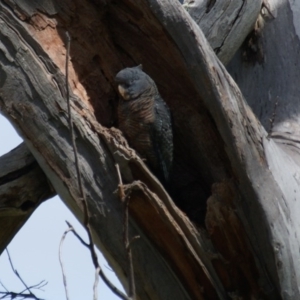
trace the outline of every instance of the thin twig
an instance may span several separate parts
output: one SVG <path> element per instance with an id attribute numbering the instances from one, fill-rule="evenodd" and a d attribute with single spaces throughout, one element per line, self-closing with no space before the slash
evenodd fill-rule
<path id="1" fill-rule="evenodd" d="M 30 292 L 29 288 L 23 280 L 16 269 L 14 267 L 12 262 L 11 257 L 9 253 L 8 249 L 5 249 L 7 253 L 10 265 L 12 269 L 15 274 L 19 279 L 25 287 L 27 291 L 29 291 L 31 294 L 31 290 Z"/>
<path id="2" fill-rule="evenodd" d="M 13 271 L 22 283 L 24 285 L 25 289 L 24 291 L 28 291 L 30 296 L 33 298 L 31 299 L 38 299 L 36 300 L 40 299 L 34 295 L 31 290 L 24 281 L 21 277 L 16 269 L 14 268 L 11 257 L 7 248 L 6 247 L 6 251 L 8 256 L 9 262 Z"/>
<path id="3" fill-rule="evenodd" d="M 140 236 L 138 235 L 136 236 L 134 236 L 129 242 L 129 247 L 131 247 L 131 246 L 134 242 L 140 238 Z"/>
<path id="4" fill-rule="evenodd" d="M 12 269 L 15 274 L 19 279 L 22 283 L 24 285 L 25 289 L 18 293 L 14 292 L 9 292 L 2 282 L 0 282 L 1 286 L 5 289 L 5 292 L 0 292 L 0 294 L 4 294 L 3 295 L 0 299 L 4 299 L 8 297 L 11 297 L 11 299 L 15 299 L 18 297 L 22 298 L 23 299 L 29 299 L 42 300 L 42 299 L 37 297 L 32 293 L 31 289 L 39 289 L 48 283 L 46 283 L 43 281 L 35 285 L 31 286 L 27 286 L 27 285 L 18 272 L 14 267 L 12 261 L 11 257 L 7 248 L 6 250 L 8 257 L 9 262 Z M 24 293 L 27 292 L 29 293 Z"/>
<path id="5" fill-rule="evenodd" d="M 124 221 L 123 225 L 124 243 L 127 257 L 128 269 L 128 294 L 130 298 L 135 299 L 136 299 L 135 285 L 134 274 L 133 263 L 131 247 L 131 243 L 129 240 L 129 214 L 128 210 L 129 200 L 130 198 L 125 196 L 124 188 L 120 171 L 119 164 L 115 164 L 118 176 L 119 182 L 119 196 L 121 200 L 124 205 Z M 134 237 L 133 240 L 137 239 L 139 237 Z"/>
<path id="6" fill-rule="evenodd" d="M 119 184 L 118 188 L 119 186 L 119 196 L 122 202 L 126 201 L 125 200 L 125 195 L 124 188 L 121 175 L 119 165 L 117 164 L 114 166 L 116 167 L 118 178 Z"/>
<path id="7" fill-rule="evenodd" d="M 132 299 L 135 299 L 135 287 L 134 274 L 132 257 L 132 253 L 129 241 L 129 230 L 128 226 L 129 220 L 128 206 L 129 202 L 129 198 L 127 198 L 124 203 L 124 241 L 127 257 L 129 278 L 129 289 L 128 291 L 129 297 L 132 297 Z"/>
<path id="8" fill-rule="evenodd" d="M 124 300 L 132 300 L 124 294 L 124 293 L 114 286 L 106 276 L 99 265 L 98 260 L 97 262 L 98 266 L 96 267 L 95 265 L 96 270 L 101 278 L 104 282 L 110 289 L 111 291 L 121 299 Z M 66 222 L 68 225 L 70 230 L 78 239 L 82 244 L 90 250 L 90 246 L 88 243 L 84 242 L 82 238 L 80 236 L 76 231 L 72 225 L 67 221 Z"/>
<path id="9" fill-rule="evenodd" d="M 78 154 L 77 149 L 74 132 L 74 128 L 72 118 L 70 99 L 69 84 L 68 85 L 69 77 L 69 70 L 68 66 L 69 62 L 70 48 L 71 39 L 69 34 L 70 33 L 66 32 L 67 40 L 67 45 L 66 62 L 65 69 L 66 67 L 65 73 L 66 71 L 66 94 L 67 98 L 68 114 L 68 121 L 71 135 L 72 145 L 74 153 L 75 164 L 78 182 L 78 184 L 80 195 L 83 199 L 85 198 L 84 191 L 82 185 L 81 173 L 79 167 Z M 86 213 L 84 215 L 85 219 L 84 222 L 85 226 L 88 222 L 88 217 Z"/>
<path id="10" fill-rule="evenodd" d="M 96 269 L 100 265 L 97 262 L 97 256 L 94 248 L 94 244 L 91 231 L 89 222 L 89 218 L 88 207 L 84 191 L 82 183 L 81 174 L 79 165 L 78 154 L 75 138 L 73 125 L 71 108 L 70 101 L 70 97 L 68 80 L 69 74 L 68 66 L 70 50 L 70 44 L 71 40 L 70 36 L 68 32 L 66 32 L 67 39 L 67 43 L 66 66 L 66 83 L 67 97 L 67 101 L 69 120 L 69 126 L 71 135 L 72 145 L 74 153 L 75 164 L 78 182 L 79 193 L 82 200 L 83 209 L 84 217 L 84 226 L 87 232 L 89 239 L 91 256 Z"/>
<path id="11" fill-rule="evenodd" d="M 67 234 L 73 229 L 69 228 L 64 233 L 61 239 L 59 247 L 59 260 L 62 272 L 64 288 L 65 290 L 66 299 L 68 300 L 70 299 L 69 296 L 67 283 L 67 279 L 63 262 L 62 257 L 62 249 L 63 243 L 65 239 Z"/>
<path id="12" fill-rule="evenodd" d="M 75 163 L 78 181 L 79 191 L 80 196 L 82 200 L 84 219 L 84 226 L 88 235 L 89 242 L 88 246 L 94 266 L 103 280 L 113 292 L 121 298 L 121 299 L 128 300 L 130 299 L 120 291 L 107 279 L 102 270 L 99 264 L 97 255 L 94 246 L 91 227 L 90 228 L 88 206 L 83 187 L 82 182 L 80 169 L 79 164 L 78 155 L 74 133 L 70 100 L 70 95 L 69 91 L 68 78 L 69 73 L 68 71 L 68 67 L 70 48 L 70 44 L 71 40 L 70 36 L 68 32 L 66 32 L 67 40 L 67 49 L 65 70 L 66 74 L 66 81 L 67 101 L 69 120 L 69 126 L 71 135 L 72 145 L 74 153 Z M 97 286 L 98 281 L 95 281 L 94 286 L 95 291 Z M 74 232 L 74 229 L 71 231 Z"/>
<path id="13" fill-rule="evenodd" d="M 8 291 L 8 290 L 0 280 L 0 285 L 4 288 L 7 293 Z"/>
<path id="14" fill-rule="evenodd" d="M 47 285 L 47 282 L 44 280 L 43 279 L 40 283 L 30 286 L 29 285 L 29 289 L 35 289 L 42 290 L 42 286 L 43 287 Z M 27 290 L 25 289 L 21 291 L 22 294 Z"/>
<path id="15" fill-rule="evenodd" d="M 99 280 L 99 273 L 100 269 L 98 266 L 95 270 L 95 279 L 93 287 L 93 291 L 94 295 L 93 296 L 93 300 L 97 300 L 98 298 L 97 288 Z"/>
<path id="16" fill-rule="evenodd" d="M 66 221 L 66 222 L 69 227 L 69 230 L 70 228 L 72 232 L 79 240 L 85 247 L 89 248 L 89 244 L 84 241 L 81 237 L 76 231 L 73 226 L 72 226 L 70 222 Z"/>
<path id="17" fill-rule="evenodd" d="M 17 297 L 21 299 L 33 299 L 44 300 L 40 298 L 36 298 L 34 295 L 21 293 L 11 292 L 0 292 L 0 294 L 4 294 L 3 295 L 0 299 L 4 299 L 10 297 L 10 299 L 17 299 Z"/>

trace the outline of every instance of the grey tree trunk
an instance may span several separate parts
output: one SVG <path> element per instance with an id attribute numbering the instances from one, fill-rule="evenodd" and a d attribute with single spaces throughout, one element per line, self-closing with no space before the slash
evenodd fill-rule
<path id="1" fill-rule="evenodd" d="M 2 113 L 12 122 L 55 190 L 79 219 L 83 218 L 67 116 L 64 68 L 65 60 L 65 30 L 72 36 L 70 76 L 72 111 L 84 191 L 87 197 L 96 242 L 126 287 L 128 278 L 126 255 L 122 238 L 123 208 L 117 193 L 118 181 L 115 164 L 119 164 L 126 189 L 130 196 L 130 236 L 141 235 L 132 247 L 138 299 L 299 299 L 299 250 L 297 216 L 299 186 L 297 172 L 296 129 L 292 132 L 282 130 L 286 118 L 294 129 L 297 123 L 293 108 L 297 87 L 289 78 L 298 75 L 296 65 L 298 41 L 291 18 L 293 11 L 287 2 L 282 0 L 269 4 L 275 19 L 265 12 L 266 26 L 257 23 L 252 34 L 228 67 L 260 121 L 255 117 L 239 89 L 211 48 L 199 27 L 179 3 L 169 0 L 83 1 L 11 1 L 0 2 L 0 105 Z M 115 112 L 118 97 L 113 77 L 121 68 L 141 64 L 157 84 L 161 94 L 170 107 L 174 118 L 174 161 L 170 186 L 166 191 L 133 150 L 129 148 L 121 133 L 113 127 L 116 123 Z M 199 12 L 206 5 L 203 21 L 210 12 L 211 29 L 204 33 L 224 64 L 227 63 L 246 36 L 260 11 L 261 1 L 239 1 L 228 6 L 228 18 L 223 14 L 224 31 L 215 33 L 214 20 L 220 21 L 219 1 L 198 1 Z M 268 119 L 272 118 L 273 106 L 260 95 L 285 96 L 281 111 L 279 101 L 271 134 L 267 134 Z M 277 47 L 288 36 L 296 45 L 284 49 L 288 64 L 281 58 L 283 47 Z M 194 19 L 196 10 L 190 2 L 185 4 Z M 272 7 L 277 3 L 281 3 L 279 15 Z M 293 147 L 278 145 L 279 141 L 288 141 Z"/>
<path id="2" fill-rule="evenodd" d="M 276 252 L 278 278 L 281 286 L 281 294 L 284 299 L 299 299 L 300 266 L 299 261 L 299 214 L 300 210 L 299 169 L 299 135 L 300 131 L 299 104 L 300 87 L 298 83 L 299 79 L 299 53 L 300 49 L 299 38 L 300 29 L 299 16 L 299 3 L 295 1 L 268 1 L 272 16 L 266 12 L 268 17 L 262 18 L 257 22 L 256 31 L 239 51 L 227 68 L 240 88 L 243 94 L 259 120 L 269 133 L 270 139 L 266 140 L 263 145 L 267 160 L 268 167 L 275 181 L 282 192 L 284 197 L 280 200 L 277 194 L 270 203 L 266 205 L 266 209 L 271 211 L 271 206 L 277 206 L 279 212 L 268 220 L 272 228 L 275 220 L 281 219 L 285 225 L 280 232 L 273 227 L 273 246 Z M 264 188 L 268 188 L 265 183 L 261 182 Z M 281 236 L 285 236 L 286 240 L 282 241 Z"/>

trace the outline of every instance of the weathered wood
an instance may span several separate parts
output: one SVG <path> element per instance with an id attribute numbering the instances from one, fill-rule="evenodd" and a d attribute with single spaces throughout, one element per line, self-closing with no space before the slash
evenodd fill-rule
<path id="1" fill-rule="evenodd" d="M 267 1 L 270 12 L 266 9 L 264 14 L 257 24 L 251 39 L 248 39 L 229 65 L 228 69 L 239 86 L 247 101 L 266 130 L 270 135 L 270 139 L 264 140 L 264 147 L 269 169 L 285 197 L 274 195 L 274 201 L 265 201 L 265 211 L 273 211 L 275 206 L 277 211 L 269 220 L 272 225 L 282 219 L 282 229 L 273 227 L 273 244 L 277 254 L 278 275 L 281 286 L 281 294 L 283 299 L 298 299 L 300 274 L 299 257 L 299 195 L 300 191 L 299 170 L 300 163 L 299 158 L 299 101 L 300 87 L 298 83 L 300 75 L 299 68 L 299 53 L 300 49 L 299 36 L 299 2 L 280 0 L 281 1 Z M 265 188 L 269 188 L 263 180 L 260 185 Z"/>
<path id="2" fill-rule="evenodd" d="M 214 1 L 192 0 L 185 0 L 183 5 L 201 29 L 220 60 L 226 65 L 231 59 L 242 44 L 247 36 L 253 28 L 261 9 L 263 0 L 254 0 L 250 1 L 244 0 L 234 1 L 228 0 Z"/>
<path id="3" fill-rule="evenodd" d="M 25 23 L 21 25 L 9 9 L 2 5 L 0 16 L 3 22 L 2 33 L 2 51 L 0 56 L 1 66 L 1 106 L 3 110 L 23 137 L 32 152 L 61 197 L 80 219 L 82 218 L 81 203 L 78 195 L 77 182 L 69 131 L 67 124 L 64 77 L 57 67 L 52 63 L 50 58 L 32 37 L 40 38 L 31 33 L 36 29 Z M 92 224 L 95 231 L 97 243 L 126 286 L 126 264 L 124 247 L 122 239 L 122 208 L 116 192 L 118 183 L 114 165 L 116 161 L 120 164 L 124 178 L 128 182 L 132 180 L 132 171 L 134 177 L 143 176 L 148 186 L 156 180 L 149 175 L 144 165 L 133 153 L 126 149 L 126 143 L 122 140 L 117 131 L 105 129 L 97 123 L 88 106 L 73 94 L 72 99 L 72 106 L 74 117 L 74 124 L 85 193 L 89 203 Z M 144 234 L 136 227 L 131 227 L 131 235 L 139 234 L 143 237 L 135 243 L 133 250 L 137 289 L 139 298 L 144 299 L 185 299 L 196 298 L 215 299 L 218 292 L 215 283 L 210 281 L 203 272 L 203 265 L 192 246 L 190 251 L 193 262 L 193 268 L 185 268 L 181 274 L 174 264 L 181 261 L 180 256 L 187 254 L 183 250 L 174 263 L 167 264 L 168 251 L 160 255 L 154 247 L 156 243 L 154 237 L 151 246 Z M 202 288 L 192 289 L 179 283 L 177 277 L 196 278 L 202 273 L 203 283 Z M 164 193 L 160 185 L 156 183 L 156 194 Z M 195 232 L 190 234 L 196 242 Z M 113 88 L 112 77 L 109 89 Z M 163 218 L 160 214 L 156 218 Z M 167 240 L 160 237 L 162 241 Z M 22 35 L 22 39 L 17 38 Z M 100 116 L 105 114 L 101 112 Z"/>
<path id="4" fill-rule="evenodd" d="M 296 16 L 299 11 L 295 5 L 291 6 L 287 0 L 280 0 L 280 5 L 275 1 L 268 1 L 270 6 L 271 12 L 274 16 L 275 20 L 267 11 L 264 18 L 260 18 L 257 27 L 257 40 L 254 46 L 246 42 L 241 50 L 237 53 L 232 62 L 228 67 L 229 71 L 239 86 L 251 108 L 268 132 L 272 129 L 270 119 L 275 115 L 272 132 L 279 132 L 288 134 L 283 139 L 288 139 L 288 135 L 293 139 L 298 137 L 300 131 L 298 94 L 300 94 L 300 86 L 294 83 L 298 81 L 300 74 L 297 67 L 299 62 L 298 55 L 300 47 L 299 38 L 299 18 Z M 256 60 L 258 55 L 255 50 L 260 51 L 261 61 Z M 295 146 L 299 143 L 296 141 Z"/>
<path id="5" fill-rule="evenodd" d="M 0 157 L 0 243 L 0 254 L 6 248 L 8 244 L 38 206 L 43 201 L 55 195 L 55 193 L 49 184 L 49 182 L 25 144 L 22 144 L 8 153 Z"/>
<path id="6" fill-rule="evenodd" d="M 37 8 L 28 0 L 14 8 L 14 13 L 2 3 L 0 13 L 1 24 L 0 79 L 0 102 L 3 110 L 24 138 L 29 148 L 61 197 L 80 219 L 82 216 L 66 114 L 64 78 L 62 73 L 65 57 L 63 28 L 67 28 L 74 41 L 71 47 L 72 68 L 70 81 L 76 136 L 85 191 L 87 196 L 97 243 L 124 283 L 126 264 L 122 241 L 122 209 L 115 191 L 118 185 L 114 164 L 119 163 L 125 181 L 129 183 L 136 179 L 142 180 L 148 188 L 132 192 L 131 235 L 139 234 L 143 237 L 133 245 L 133 251 L 137 290 L 140 299 L 207 299 L 226 298 L 226 292 L 231 292 L 233 296 L 273 299 L 278 299 L 286 286 L 278 279 L 278 261 L 285 263 L 284 269 L 289 267 L 290 252 L 298 248 L 298 243 L 290 244 L 286 231 L 284 214 L 280 214 L 285 198 L 268 169 L 263 144 L 267 141 L 265 132 L 251 112 L 239 90 L 211 49 L 199 28 L 179 3 L 166 0 L 122 1 L 114 2 L 98 1 L 94 3 L 77 1 L 39 3 Z M 170 107 L 174 117 L 175 164 L 173 170 L 170 192 L 177 204 L 186 209 L 190 217 L 200 223 L 205 218 L 193 208 L 205 210 L 207 198 L 211 195 L 211 187 L 230 181 L 229 187 L 212 195 L 212 200 L 225 199 L 225 209 L 209 205 L 210 213 L 205 217 L 210 229 L 222 227 L 224 223 L 216 217 L 220 211 L 231 216 L 224 231 L 229 240 L 228 244 L 216 243 L 222 236 L 209 232 L 216 248 L 211 244 L 204 229 L 198 231 L 178 210 L 160 185 L 148 171 L 142 161 L 126 145 L 119 132 L 99 125 L 92 113 L 92 108 L 102 125 L 110 126 L 115 123 L 113 106 L 117 95 L 113 79 L 115 74 L 125 66 L 132 66 L 143 63 L 145 69 L 156 82 L 161 94 Z M 226 253 L 229 246 L 248 250 L 241 254 L 243 265 L 230 251 L 225 261 L 219 253 Z M 228 285 L 224 269 L 231 270 L 232 282 Z M 298 294 L 297 280 L 290 283 L 294 295 Z M 194 276 L 202 280 L 198 283 L 186 281 Z M 167 247 L 173 236 L 176 247 Z M 182 261 L 194 266 L 182 267 Z M 278 244 L 286 247 L 277 252 Z M 233 208 L 237 214 L 228 214 Z M 277 147 L 271 140 L 270 145 Z"/>
<path id="7" fill-rule="evenodd" d="M 208 206 L 206 218 L 206 227 L 213 243 L 220 252 L 223 261 L 229 264 L 233 261 L 239 261 L 239 267 L 234 269 L 230 268 L 224 268 L 224 265 L 219 263 L 220 258 L 216 257 L 213 262 L 221 277 L 225 288 L 229 293 L 232 298 L 239 297 L 239 292 L 233 287 L 239 286 L 241 290 L 250 290 L 255 299 L 259 299 L 264 296 L 262 295 L 260 286 L 253 276 L 256 272 L 255 267 L 255 262 L 251 253 L 250 249 L 249 240 L 244 238 L 247 234 L 236 210 L 235 198 L 239 195 L 236 195 L 236 191 L 231 181 L 223 182 L 214 184 L 212 188 L 212 195 L 208 200 Z M 248 278 L 247 286 L 243 281 L 244 277 Z"/>

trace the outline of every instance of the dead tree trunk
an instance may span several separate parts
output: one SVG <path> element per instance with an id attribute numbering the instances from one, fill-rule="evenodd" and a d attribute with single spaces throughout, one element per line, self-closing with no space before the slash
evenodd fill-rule
<path id="1" fill-rule="evenodd" d="M 198 26 L 179 3 L 170 0 L 78 1 L 41 1 L 37 3 L 8 0 L 0 3 L 0 108 L 22 136 L 28 148 L 59 195 L 80 220 L 83 216 L 76 175 L 67 116 L 64 68 L 65 60 L 65 31 L 72 36 L 70 80 L 72 107 L 80 167 L 96 242 L 126 287 L 127 283 L 127 262 L 122 237 L 123 209 L 116 191 L 118 186 L 115 164 L 119 164 L 126 189 L 130 195 L 130 236 L 141 235 L 132 247 L 138 299 L 273 299 L 299 299 L 299 243 L 297 239 L 296 212 L 297 204 L 286 185 L 294 174 L 287 169 L 282 176 L 285 180 L 279 181 L 280 170 L 275 168 L 277 161 L 288 163 L 290 157 L 281 150 L 256 118 L 246 103 L 239 89 L 213 51 Z M 168 194 L 133 150 L 129 148 L 121 133 L 112 127 L 116 124 L 115 111 L 118 97 L 113 77 L 121 68 L 141 64 L 157 84 L 161 94 L 170 107 L 174 118 L 174 162 Z M 216 50 L 226 64 L 249 30 L 260 10 L 254 7 L 247 19 L 247 28 L 237 32 L 235 41 L 231 33 L 221 35 Z M 243 0 L 238 12 L 226 26 L 237 29 L 235 21 L 242 19 L 243 5 L 248 3 Z M 238 56 L 230 66 L 233 76 L 242 70 Z M 207 9 L 209 13 L 217 2 L 212 1 Z M 283 7 L 283 15 L 290 13 L 289 7 Z M 293 184 L 294 193 L 299 192 L 299 185 Z M 262 1 L 252 1 L 259 7 Z M 247 81 L 243 81 L 247 92 Z"/>
<path id="2" fill-rule="evenodd" d="M 17 232 L 26 221 L 33 211 L 40 203 L 48 198 L 52 197 L 55 193 L 49 184 L 47 178 L 26 146 L 27 145 L 23 144 L 6 154 L 0 157 L 0 229 L 0 253 L 4 250 Z"/>

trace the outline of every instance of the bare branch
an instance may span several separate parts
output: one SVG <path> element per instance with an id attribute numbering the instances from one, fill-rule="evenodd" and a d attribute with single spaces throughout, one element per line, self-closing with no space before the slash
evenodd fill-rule
<path id="1" fill-rule="evenodd" d="M 26 289 L 30 294 L 31 295 L 35 297 L 34 300 L 35 298 L 38 299 L 38 298 L 34 296 L 30 289 L 26 284 L 19 274 L 18 271 L 14 268 L 9 252 L 7 248 L 6 250 L 8 257 L 10 265 L 12 269 L 15 274 L 19 279 L 25 287 Z"/>
<path id="2" fill-rule="evenodd" d="M 130 300 L 132 299 L 126 296 L 126 295 L 110 282 L 110 281 L 106 276 L 102 270 L 99 264 L 98 259 L 96 262 L 96 266 L 94 263 L 95 268 L 97 271 L 97 272 L 106 285 L 110 288 L 111 291 L 121 299 L 124 300 Z M 72 225 L 67 221 L 66 222 L 69 227 L 69 231 L 71 231 L 85 247 L 87 247 L 90 251 L 91 253 L 91 245 L 83 241 L 83 240 L 80 236 L 76 231 Z M 95 284 L 94 286 L 94 291 L 95 289 Z"/>
<path id="3" fill-rule="evenodd" d="M 41 300 L 43 299 L 39 298 L 32 293 L 31 289 L 40 289 L 45 286 L 48 282 L 42 281 L 37 284 L 31 286 L 27 286 L 27 285 L 18 272 L 14 267 L 11 257 L 9 253 L 8 249 L 6 249 L 7 254 L 10 265 L 14 273 L 19 279 L 25 287 L 26 288 L 22 291 L 18 293 L 14 292 L 9 292 L 7 288 L 4 286 L 2 282 L 0 282 L 0 283 L 3 287 L 5 290 L 5 292 L 0 292 L 0 294 L 4 294 L 3 295 L 0 299 L 4 299 L 9 297 L 12 299 L 17 299 L 17 297 L 19 297 L 23 299 L 30 299 Z M 24 293 L 27 291 L 29 293 Z"/>
<path id="4" fill-rule="evenodd" d="M 64 233 L 61 239 L 59 249 L 59 260 L 62 272 L 63 280 L 63 282 L 65 290 L 66 299 L 69 300 L 69 297 L 67 285 L 67 278 L 66 278 L 64 266 L 62 258 L 62 249 L 63 243 L 66 237 L 66 236 L 69 232 L 73 230 L 72 228 L 68 228 Z"/>
<path id="5" fill-rule="evenodd" d="M 75 164 L 77 175 L 79 191 L 84 203 L 85 201 L 86 203 L 85 198 L 84 191 L 82 186 L 82 182 L 81 175 L 79 167 L 78 154 L 77 149 L 74 132 L 71 109 L 70 101 L 69 82 L 68 84 L 69 78 L 69 72 L 68 68 L 69 58 L 70 48 L 71 38 L 68 32 L 66 32 L 67 40 L 67 44 L 66 63 L 65 67 L 66 77 L 65 76 L 66 84 L 66 94 L 67 100 L 68 114 L 68 118 L 70 133 L 71 133 L 72 145 L 74 153 Z M 87 225 L 88 221 L 88 216 L 85 205 L 83 204 L 85 208 L 84 220 L 84 224 Z"/>
<path id="6" fill-rule="evenodd" d="M 100 269 L 98 266 L 95 271 L 95 279 L 93 287 L 93 299 L 96 300 L 98 299 L 97 286 L 98 286 L 99 278 L 99 273 Z"/>
<path id="7" fill-rule="evenodd" d="M 11 297 L 9 298 L 12 299 L 19 299 L 17 298 L 24 299 L 33 299 L 44 300 L 40 298 L 36 298 L 36 297 L 29 294 L 20 293 L 10 292 L 0 292 L 0 294 L 4 294 L 0 299 L 3 299 Z"/>
<path id="8" fill-rule="evenodd" d="M 8 292 L 8 290 L 0 280 L 0 284 L 5 290 L 6 291 Z"/>
<path id="9" fill-rule="evenodd" d="M 70 231 L 72 231 L 72 232 L 85 247 L 89 248 L 89 244 L 84 241 L 81 237 L 76 231 L 72 225 L 71 226 L 70 222 L 66 221 L 66 222 L 69 227 Z"/>
<path id="10" fill-rule="evenodd" d="M 75 163 L 78 181 L 79 190 L 82 201 L 83 208 L 84 214 L 84 226 L 88 235 L 89 240 L 89 244 L 84 243 L 82 239 L 80 238 L 78 234 L 75 234 L 84 245 L 87 245 L 90 251 L 93 263 L 96 270 L 99 274 L 103 280 L 116 295 L 123 299 L 128 299 L 124 294 L 115 287 L 113 285 L 106 277 L 102 271 L 98 261 L 98 258 L 95 249 L 89 221 L 89 217 L 88 206 L 87 202 L 83 188 L 79 164 L 78 155 L 75 139 L 74 132 L 72 117 L 70 101 L 70 96 L 68 84 L 68 66 L 70 47 L 70 43 L 71 39 L 69 34 L 70 33 L 66 32 L 67 40 L 67 45 L 66 66 L 65 64 L 66 72 L 66 81 L 67 97 L 67 101 L 69 120 L 69 127 L 71 135 L 73 149 L 74 153 Z M 96 293 L 98 281 L 98 277 L 94 283 L 94 299 L 97 299 Z M 75 232 L 75 230 L 69 228 L 69 230 Z M 67 222 L 68 226 L 70 224 Z"/>
<path id="11" fill-rule="evenodd" d="M 77 149 L 74 132 L 72 117 L 70 101 L 69 84 L 68 85 L 69 76 L 68 67 L 70 48 L 70 44 L 71 40 L 70 36 L 68 32 L 66 32 L 67 39 L 67 43 L 66 66 L 65 64 L 66 71 L 66 81 L 67 101 L 69 121 L 69 127 L 71 135 L 73 149 L 74 153 L 75 165 L 77 174 L 79 191 L 82 202 L 84 213 L 84 225 L 88 235 L 90 244 L 90 249 L 93 262 L 96 268 L 97 262 L 97 256 L 94 248 L 94 244 L 90 228 L 89 219 L 88 207 L 83 188 L 80 169 L 78 158 L 78 154 Z M 97 282 L 95 281 L 94 286 Z"/>
<path id="12" fill-rule="evenodd" d="M 131 247 L 131 246 L 134 242 L 140 238 L 140 236 L 136 235 L 138 236 L 134 236 L 129 242 L 128 246 Z"/>
<path id="13" fill-rule="evenodd" d="M 56 194 L 44 173 L 24 143 L 22 143 L 16 148 L 0 157 L 0 229 L 0 253 L 3 252 L 9 243 L 40 203 L 52 197 Z"/>
<path id="14" fill-rule="evenodd" d="M 131 249 L 130 244 L 131 246 L 131 242 L 129 242 L 129 231 L 128 224 L 129 220 L 128 205 L 130 197 L 129 196 L 125 196 L 124 188 L 120 171 L 119 166 L 118 164 L 114 165 L 116 166 L 119 182 L 119 195 L 120 199 L 124 205 L 124 219 L 123 223 L 124 237 L 124 243 L 127 257 L 128 269 L 128 278 L 129 290 L 128 295 L 133 298 L 131 299 L 136 299 L 134 273 L 132 255 Z M 134 237 L 133 240 L 137 238 L 139 237 Z"/>

